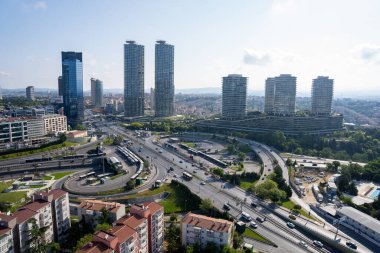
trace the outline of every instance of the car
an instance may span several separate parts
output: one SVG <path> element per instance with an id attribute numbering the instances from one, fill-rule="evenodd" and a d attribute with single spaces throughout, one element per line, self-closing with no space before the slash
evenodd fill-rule
<path id="1" fill-rule="evenodd" d="M 204 185 L 205 185 L 207 184 L 203 181 L 199 184 Z"/>
<path id="2" fill-rule="evenodd" d="M 316 245 L 318 247 L 323 248 L 323 243 L 319 241 L 315 240 L 314 239 L 313 244 Z"/>
<path id="3" fill-rule="evenodd" d="M 179 163 L 183 163 L 182 159 L 181 161 L 180 159 Z"/>
<path id="4" fill-rule="evenodd" d="M 174 174 L 173 177 L 176 178 L 179 176 L 176 174 Z"/>
<path id="5" fill-rule="evenodd" d="M 205 175 L 209 175 L 209 173 L 207 172 L 204 173 Z"/>
<path id="6" fill-rule="evenodd" d="M 174 169 L 175 168 L 171 167 L 170 166 L 169 171 L 174 171 Z"/>
<path id="7" fill-rule="evenodd" d="M 266 178 L 264 177 L 261 179 L 264 180 Z"/>
<path id="8" fill-rule="evenodd" d="M 255 202 L 251 202 L 251 206 L 255 208 L 256 206 L 257 208 L 257 204 Z"/>
<path id="9" fill-rule="evenodd" d="M 292 222 L 288 222 L 286 223 L 289 228 L 295 228 L 295 226 Z"/>
<path id="10" fill-rule="evenodd" d="M 195 166 L 193 162 L 191 165 L 193 168 Z"/>
<path id="11" fill-rule="evenodd" d="M 197 173 L 195 169 L 193 172 L 193 173 Z"/>
<path id="12" fill-rule="evenodd" d="M 357 249 L 357 245 L 354 243 L 350 241 L 347 241 L 346 244 L 348 246 L 351 248 L 356 250 Z"/>
<path id="13" fill-rule="evenodd" d="M 256 219 L 257 221 L 261 222 L 261 223 L 265 221 L 265 219 L 261 217 L 258 216 Z"/>
<path id="14" fill-rule="evenodd" d="M 227 211 L 231 209 L 230 205 L 228 204 L 230 203 L 224 203 L 223 209 L 227 210 Z"/>
<path id="15" fill-rule="evenodd" d="M 299 244 L 301 246 L 304 248 L 308 248 L 308 246 L 304 241 L 300 241 Z"/>
<path id="16" fill-rule="evenodd" d="M 146 156 L 147 159 L 149 159 L 149 156 Z"/>
<path id="17" fill-rule="evenodd" d="M 159 150 L 159 153 L 163 153 L 163 150 Z"/>
<path id="18" fill-rule="evenodd" d="M 253 228 L 257 228 L 258 226 L 255 222 L 251 221 L 249 226 Z"/>

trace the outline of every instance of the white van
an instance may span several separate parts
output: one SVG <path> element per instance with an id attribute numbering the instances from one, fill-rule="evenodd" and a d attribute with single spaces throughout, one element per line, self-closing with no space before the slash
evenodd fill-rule
<path id="1" fill-rule="evenodd" d="M 248 220 L 246 221 L 251 221 L 252 220 L 251 216 L 247 213 L 246 212 L 242 212 L 242 215 L 243 219 Z"/>

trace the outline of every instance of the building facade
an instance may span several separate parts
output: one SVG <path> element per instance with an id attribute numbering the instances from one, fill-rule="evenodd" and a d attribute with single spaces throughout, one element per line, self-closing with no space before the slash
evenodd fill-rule
<path id="1" fill-rule="evenodd" d="M 35 99 L 35 95 L 34 86 L 30 86 L 26 87 L 26 99 L 32 101 L 36 100 Z"/>
<path id="2" fill-rule="evenodd" d="M 333 90 L 333 86 L 334 80 L 324 76 L 319 76 L 315 79 L 313 79 L 312 87 L 311 106 L 311 113 L 315 115 L 330 115 L 332 110 Z"/>
<path id="3" fill-rule="evenodd" d="M 219 248 L 226 246 L 232 246 L 233 238 L 233 231 L 234 227 L 232 222 L 226 220 L 213 218 L 206 216 L 189 213 L 181 220 L 181 241 L 183 246 L 192 245 L 198 243 L 203 250 L 208 243 L 213 243 Z"/>
<path id="4" fill-rule="evenodd" d="M 62 52 L 62 80 L 64 89 L 63 90 L 63 97 L 64 113 L 67 117 L 68 122 L 73 128 L 82 121 L 84 117 L 84 111 L 83 88 L 83 73 L 82 52 Z"/>
<path id="5" fill-rule="evenodd" d="M 222 92 L 222 117 L 227 119 L 238 118 L 244 118 L 247 114 L 247 77 L 243 77 L 242 75 L 236 74 L 231 74 L 226 77 L 223 77 Z"/>
<path id="6" fill-rule="evenodd" d="M 0 253 L 14 253 L 13 228 L 14 229 L 16 225 L 16 217 L 12 217 L 8 215 L 4 214 L 0 212 Z"/>
<path id="7" fill-rule="evenodd" d="M 125 205 L 120 203 L 112 202 L 106 202 L 98 200 L 88 200 L 81 202 L 77 209 L 78 217 L 79 221 L 83 220 L 87 224 L 91 224 L 94 228 L 98 224 L 100 219 L 102 216 L 103 210 L 108 210 L 109 214 L 110 222 L 114 222 L 120 218 L 125 215 Z"/>
<path id="8" fill-rule="evenodd" d="M 64 86 L 62 76 L 59 76 L 58 79 L 58 96 L 63 96 L 64 90 Z"/>
<path id="9" fill-rule="evenodd" d="M 172 116 L 174 113 L 174 89 L 175 91 L 174 82 L 174 46 L 169 44 L 162 40 L 158 40 L 155 46 L 155 107 L 155 116 L 159 117 L 163 117 Z"/>
<path id="10" fill-rule="evenodd" d="M 40 118 L 44 121 L 43 122 L 44 135 L 48 134 L 52 134 L 63 133 L 67 131 L 67 117 L 63 115 L 57 114 L 50 114 L 48 115 L 43 116 Z"/>
<path id="11" fill-rule="evenodd" d="M 6 143 L 13 142 L 24 141 L 28 139 L 28 131 L 27 120 L 22 118 L 3 118 L 5 119 L 0 119 L 0 143 Z"/>
<path id="12" fill-rule="evenodd" d="M 103 82 L 100 80 L 99 79 L 91 78 L 91 98 L 92 106 L 97 107 L 102 107 L 104 106 L 103 101 Z"/>
<path id="13" fill-rule="evenodd" d="M 265 95 L 265 113 L 272 114 L 282 116 L 291 116 L 295 114 L 296 89 L 296 77 L 292 76 L 288 74 L 281 74 L 281 75 L 273 78 L 269 78 L 266 80 Z"/>
<path id="14" fill-rule="evenodd" d="M 124 45 L 124 110 L 125 116 L 129 117 L 140 116 L 144 116 L 144 46 L 135 43 L 135 41 L 127 41 Z"/>
<path id="15" fill-rule="evenodd" d="M 107 252 L 122 253 L 163 253 L 164 231 L 163 207 L 154 202 L 137 205 L 131 207 L 130 212 L 114 222 L 110 230 L 97 232 L 94 236 L 92 241 L 75 253 Z"/>

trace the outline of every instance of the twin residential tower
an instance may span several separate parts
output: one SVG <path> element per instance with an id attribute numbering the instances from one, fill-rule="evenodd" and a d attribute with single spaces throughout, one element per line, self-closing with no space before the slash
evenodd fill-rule
<path id="1" fill-rule="evenodd" d="M 138 44 L 134 41 L 127 41 L 124 45 L 124 102 L 125 116 L 130 117 L 143 116 L 144 114 L 144 61 L 144 46 Z M 166 41 L 158 40 L 155 46 L 155 106 L 155 116 L 161 117 L 172 116 L 174 113 L 174 46 L 166 43 Z"/>

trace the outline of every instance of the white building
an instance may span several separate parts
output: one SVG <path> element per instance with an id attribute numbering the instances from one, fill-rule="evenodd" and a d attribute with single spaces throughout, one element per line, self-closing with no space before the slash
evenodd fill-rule
<path id="1" fill-rule="evenodd" d="M 244 118 L 247 113 L 247 77 L 243 77 L 242 75 L 236 74 L 231 74 L 226 77 L 223 77 L 222 92 L 222 116 L 225 118 Z"/>
<path id="2" fill-rule="evenodd" d="M 44 121 L 44 134 L 54 133 L 55 134 L 59 133 L 63 133 L 67 131 L 67 117 L 63 115 L 57 114 L 50 114 L 42 116 L 42 120 Z"/>
<path id="3" fill-rule="evenodd" d="M 60 243 L 65 242 L 69 234 L 69 230 L 71 226 L 70 214 L 69 201 L 69 197 L 68 193 L 60 189 L 55 189 L 48 192 L 40 192 L 33 195 L 33 200 L 42 200 L 46 201 L 51 202 L 52 214 L 52 218 L 54 233 L 54 241 Z"/>
<path id="4" fill-rule="evenodd" d="M 105 202 L 98 200 L 85 200 L 78 206 L 77 211 L 79 220 L 80 222 L 83 218 L 85 223 L 93 225 L 95 227 L 99 222 L 102 216 L 102 210 L 108 210 L 111 222 L 115 222 L 117 220 L 121 218 L 125 215 L 125 205 L 115 202 Z"/>
<path id="5" fill-rule="evenodd" d="M 311 106 L 311 112 L 316 115 L 330 115 L 331 113 L 332 108 L 333 90 L 333 86 L 334 80 L 327 77 L 321 76 L 319 76 L 315 79 L 313 79 L 312 87 Z"/>
<path id="6" fill-rule="evenodd" d="M 281 74 L 281 75 L 273 78 L 269 78 L 266 80 L 265 97 L 265 113 L 277 115 L 284 116 L 294 115 L 295 111 L 296 87 L 296 77 L 292 76 L 288 74 Z"/>
<path id="7" fill-rule="evenodd" d="M 347 217 L 341 224 L 366 238 L 374 243 L 380 247 L 380 221 L 354 208 L 349 206 L 344 206 L 339 209 L 337 209 L 336 214 L 340 217 Z"/>
<path id="8" fill-rule="evenodd" d="M 228 246 L 232 246 L 233 238 L 233 223 L 226 220 L 213 218 L 201 215 L 193 214 L 194 213 L 189 213 L 181 220 L 182 244 L 183 246 L 192 245 L 198 242 L 201 248 L 205 248 L 208 243 L 213 243 L 219 247 Z"/>

